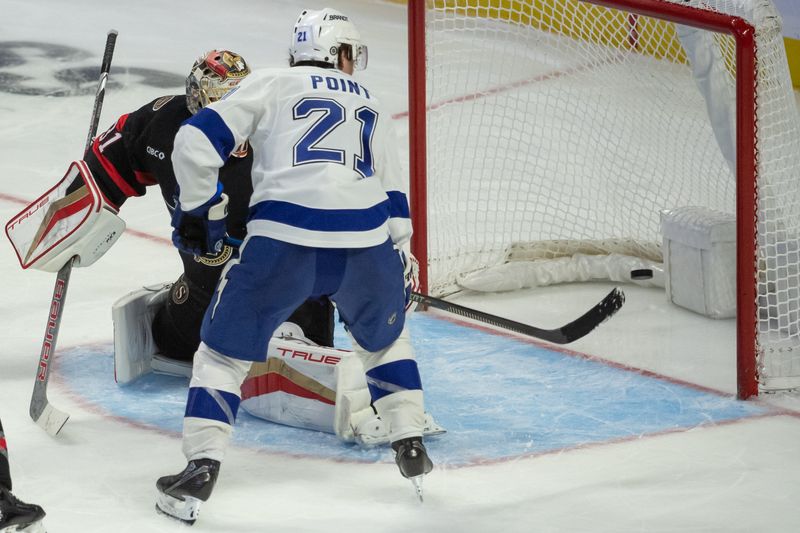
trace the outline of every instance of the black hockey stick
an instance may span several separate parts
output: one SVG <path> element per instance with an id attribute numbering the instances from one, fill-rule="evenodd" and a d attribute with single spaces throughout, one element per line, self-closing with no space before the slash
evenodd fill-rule
<path id="1" fill-rule="evenodd" d="M 412 292 L 411 299 L 419 303 L 501 328 L 556 344 L 567 344 L 582 338 L 616 313 L 623 305 L 625 301 L 624 291 L 617 287 L 610 292 L 598 303 L 577 319 L 559 328 L 553 329 L 546 329 L 540 328 L 469 308 L 441 299 Z M 225 244 L 238 248 L 243 241 L 226 236 Z"/>
<path id="2" fill-rule="evenodd" d="M 74 257 L 73 257 L 58 271 L 50 306 L 47 324 L 42 345 L 29 411 L 31 418 L 49 434 L 53 436 L 57 435 L 69 418 L 68 414 L 56 408 L 47 400 L 47 389 L 51 360 L 54 354 Z M 88 149 L 97 130 L 109 71 L 118 32 L 112 29 L 108 33 L 100 71 L 100 76 L 94 102 L 88 135 L 84 152 Z"/>
<path id="3" fill-rule="evenodd" d="M 625 296 L 621 289 L 615 288 L 609 293 L 602 300 L 577 319 L 561 327 L 554 329 L 545 329 L 539 328 L 458 305 L 448 301 L 414 292 L 411 297 L 414 301 L 422 304 L 518 333 L 557 344 L 567 344 L 583 337 L 617 312 L 624 304 Z"/>

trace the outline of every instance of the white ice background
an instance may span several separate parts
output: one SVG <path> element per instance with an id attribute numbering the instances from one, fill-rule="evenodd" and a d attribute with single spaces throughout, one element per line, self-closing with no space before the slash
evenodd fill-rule
<path id="1" fill-rule="evenodd" d="M 212 499 L 204 507 L 194 531 L 349 532 L 545 532 L 800 531 L 800 419 L 795 397 L 761 399 L 787 410 L 731 422 L 706 424 L 476 466 L 437 468 L 425 481 L 426 503 L 417 504 L 409 484 L 385 461 L 364 464 L 290 456 L 238 445 L 231 448 Z M 10 246 L 0 246 L 0 332 L 0 413 L 8 442 L 16 495 L 45 507 L 48 532 L 185 532 L 185 527 L 154 513 L 155 479 L 183 468 L 179 434 L 135 425 L 92 407 L 54 375 L 49 392 L 53 403 L 73 416 L 55 440 L 31 422 L 27 411 L 55 275 L 21 270 Z M 113 66 L 157 69 L 183 78 L 197 54 L 214 47 L 239 51 L 255 67 L 283 64 L 292 23 L 302 7 L 321 8 L 325 3 L 280 1 L 104 2 L 93 0 L 4 0 L 0 10 L 0 55 L 11 42 L 50 43 L 83 49 L 87 57 L 48 57 L 31 45 L 24 64 L 0 66 L 0 81 L 11 75 L 30 77 L 22 86 L 33 89 L 66 87 L 54 77 L 60 69 L 98 66 L 107 29 L 120 31 Z M 628 301 L 618 315 L 569 349 L 731 395 L 735 392 L 734 323 L 704 319 L 666 304 L 662 292 L 626 286 Z M 112 302 L 137 286 L 173 280 L 181 268 L 176 254 L 163 242 L 170 230 L 160 195 L 151 193 L 125 205 L 123 213 L 130 230 L 94 267 L 74 270 L 58 343 L 62 351 L 111 341 L 110 309 Z M 7 220 L 54 183 L 83 149 L 93 96 L 36 96 L 0 93 L 0 219 Z M 353 17 L 370 47 L 370 69 L 357 75 L 398 114 L 406 110 L 406 14 L 402 4 L 341 0 L 330 4 Z M 494 295 L 464 295 L 458 302 L 542 327 L 555 327 L 579 315 L 611 288 L 604 284 L 587 284 Z M 117 75 L 105 98 L 100 128 L 157 96 L 183 90 L 142 85 L 134 72 Z M 402 140 L 407 139 L 407 120 L 394 121 Z M 476 456 L 495 443 L 475 439 Z M 559 410 L 557 398 L 541 408 Z"/>

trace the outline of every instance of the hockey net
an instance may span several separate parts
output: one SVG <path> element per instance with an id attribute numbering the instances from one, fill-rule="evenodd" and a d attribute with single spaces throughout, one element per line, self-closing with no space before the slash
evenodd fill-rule
<path id="1" fill-rule="evenodd" d="M 441 296 L 475 284 L 476 274 L 515 261 L 538 261 L 586 254 L 596 257 L 611 254 L 661 262 L 660 211 L 683 206 L 700 206 L 737 216 L 737 318 L 740 398 L 756 394 L 758 377 L 763 389 L 800 387 L 800 254 L 800 127 L 782 40 L 780 16 L 767 0 L 409 0 L 412 181 L 412 204 L 415 227 L 414 251 L 423 266 L 423 279 L 429 294 Z M 710 86 L 701 87 L 688 57 L 711 53 L 718 71 Z M 426 105 L 414 107 L 414 97 L 421 97 Z"/>

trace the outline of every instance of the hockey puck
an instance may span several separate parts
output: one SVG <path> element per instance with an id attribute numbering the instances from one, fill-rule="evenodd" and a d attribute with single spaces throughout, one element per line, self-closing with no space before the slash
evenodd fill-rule
<path id="1" fill-rule="evenodd" d="M 630 276 L 632 280 L 645 280 L 652 279 L 653 275 L 653 271 L 650 269 L 635 269 L 630 272 Z"/>

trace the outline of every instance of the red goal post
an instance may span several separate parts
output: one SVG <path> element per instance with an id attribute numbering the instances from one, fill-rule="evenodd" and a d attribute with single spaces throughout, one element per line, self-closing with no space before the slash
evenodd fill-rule
<path id="1" fill-rule="evenodd" d="M 630 23 L 625 39 L 604 36 L 594 37 L 603 46 L 614 47 L 609 60 L 598 60 L 594 64 L 613 61 L 623 54 L 654 55 L 638 49 L 637 17 L 678 24 L 727 36 L 734 42 L 730 70 L 735 73 L 735 164 L 731 163 L 735 173 L 735 199 L 730 210 L 735 210 L 737 251 L 736 268 L 736 286 L 737 368 L 738 397 L 744 399 L 759 393 L 759 373 L 770 372 L 770 367 L 759 359 L 775 348 L 759 341 L 759 317 L 761 312 L 763 329 L 769 329 L 769 321 L 763 318 L 764 313 L 769 314 L 768 296 L 759 297 L 759 283 L 764 284 L 764 273 L 760 271 L 760 263 L 769 263 L 768 259 L 759 256 L 759 214 L 758 171 L 765 166 L 760 161 L 757 100 L 759 83 L 768 83 L 763 73 L 759 75 L 757 49 L 757 28 L 743 17 L 708 8 L 697 0 L 685 3 L 680 0 L 531 0 L 527 1 L 459 0 L 408 0 L 409 76 L 409 129 L 412 220 L 415 228 L 412 249 L 420 263 L 421 292 L 441 295 L 453 291 L 453 280 L 466 273 L 486 267 L 500 256 L 487 252 L 488 248 L 507 248 L 523 234 L 526 239 L 535 240 L 550 235 L 543 232 L 532 237 L 525 232 L 540 219 L 497 221 L 494 215 L 481 212 L 476 225 L 486 220 L 497 224 L 497 230 L 487 230 L 488 238 L 498 240 L 490 244 L 468 242 L 462 246 L 475 256 L 490 257 L 487 262 L 470 259 L 464 263 L 448 263 L 450 257 L 462 254 L 456 242 L 452 250 L 431 242 L 440 230 L 436 225 L 461 225 L 464 218 L 485 207 L 485 202 L 461 193 L 472 186 L 460 161 L 451 161 L 454 175 L 447 178 L 449 162 L 437 161 L 433 175 L 429 158 L 440 158 L 439 151 L 446 152 L 438 139 L 430 147 L 427 140 L 433 129 L 428 118 L 444 109 L 479 100 L 490 100 L 503 91 L 527 90 L 538 85 L 552 84 L 555 78 L 565 78 L 578 71 L 582 75 L 593 68 L 591 61 L 553 73 L 540 73 L 521 80 L 499 80 L 499 75 L 492 79 L 492 84 L 468 86 L 472 78 L 464 73 L 431 73 L 436 67 L 431 57 L 445 49 L 449 58 L 441 58 L 442 64 L 457 63 L 463 59 L 447 47 L 454 46 L 446 37 L 441 39 L 441 50 L 432 48 L 428 40 L 433 32 L 449 32 L 456 40 L 473 31 L 473 40 L 505 39 L 506 35 L 518 31 L 521 26 L 535 27 L 538 36 L 529 40 L 525 37 L 508 38 L 510 50 L 529 45 L 526 56 L 539 56 L 538 43 L 556 40 L 551 33 L 560 33 L 557 39 L 564 40 L 586 38 L 574 26 L 590 26 L 599 34 L 614 32 L 601 27 L 604 22 L 627 19 Z M 457 137 L 461 132 L 475 131 L 482 140 L 473 146 L 466 142 L 466 152 L 454 157 L 448 152 L 450 159 L 469 159 L 478 145 L 496 143 L 492 136 L 499 132 L 502 137 L 507 129 L 487 119 L 482 133 L 478 126 L 461 122 L 447 122 L 447 130 Z M 494 210 L 504 210 L 506 205 L 520 205 L 523 194 L 505 193 L 500 184 L 493 189 L 483 189 L 483 194 L 507 203 L 494 206 Z M 587 212 L 585 197 L 574 204 L 563 204 L 546 216 L 558 218 L 576 212 L 587 218 L 594 216 L 590 207 Z M 461 94 L 452 93 L 452 86 L 432 96 L 429 88 L 439 80 L 432 81 L 431 76 L 453 76 Z M 444 193 L 444 207 L 434 204 L 432 188 L 448 180 L 465 180 Z M 485 165 L 474 179 L 476 183 L 494 180 L 491 163 L 485 162 L 492 158 L 482 154 L 472 161 Z M 470 68 L 491 70 L 494 64 L 503 63 L 507 49 L 486 63 L 463 60 L 467 74 Z M 781 337 L 780 346 L 787 346 L 786 337 L 790 337 L 788 351 L 792 351 L 796 335 L 793 323 L 789 329 L 782 325 L 780 334 L 761 335 L 765 337 Z M 601 237 L 619 241 L 632 237 L 612 219 L 609 234 Z M 574 18 L 592 9 L 609 10 L 621 13 L 621 17 L 612 18 L 604 12 L 592 11 L 593 20 L 575 22 Z M 510 112 L 505 107 L 503 113 L 523 115 L 537 109 L 528 99 Z M 492 110 L 487 103 L 477 114 L 467 109 L 451 113 L 483 119 Z M 595 228 L 574 231 L 576 239 L 596 239 Z M 558 176 L 559 172 L 552 170 L 568 167 L 572 160 L 566 156 L 567 163 L 557 161 L 547 176 Z M 499 155 L 497 172 L 505 174 L 518 172 L 518 167 L 506 169 Z M 655 197 L 646 201 L 661 209 L 675 208 Z M 539 209 L 541 194 L 521 211 Z M 580 54 L 598 44 L 571 46 Z M 457 205 L 458 214 L 442 213 L 448 204 Z M 523 141 L 514 139 L 516 153 L 527 149 Z M 598 157 L 614 158 L 614 154 L 600 147 Z M 663 39 L 661 26 L 650 25 L 650 31 L 660 34 L 655 38 Z M 522 65 L 516 66 L 520 56 L 514 56 L 511 71 L 524 69 Z M 576 125 L 557 142 L 573 138 Z M 771 211 L 762 205 L 762 226 Z M 521 137 L 530 139 L 530 123 L 522 131 Z M 537 151 L 545 158 L 556 148 Z M 532 166 L 530 159 L 517 166 L 525 169 Z M 468 235 L 476 231 L 465 226 L 459 230 Z M 488 20 L 486 29 L 476 22 L 478 18 Z M 539 117 L 532 114 L 524 119 L 534 123 Z M 657 250 L 659 242 L 650 234 L 649 239 Z M 788 310 L 789 319 L 796 318 L 793 308 Z M 457 239 L 446 236 L 438 240 L 450 242 Z M 543 30 L 542 18 L 547 18 L 548 27 Z M 663 63 L 681 60 L 658 58 Z M 563 191 L 572 189 L 562 187 L 560 197 L 568 196 Z M 566 239 L 564 235 L 554 233 L 556 239 Z M 642 226 L 635 218 L 630 225 Z M 586 155 L 578 149 L 577 159 Z M 436 19 L 430 14 L 439 9 Z M 652 216 L 658 218 L 657 210 L 653 209 Z M 707 180 L 703 174 L 696 181 Z M 762 241 L 761 250 L 769 247 Z M 707 202 L 717 207 L 716 200 Z M 508 227 L 509 236 L 502 235 Z M 545 63 L 552 60 L 537 58 Z M 663 195 L 672 200 L 673 194 Z M 468 53 L 474 55 L 474 49 L 470 48 Z M 609 186 L 600 182 L 597 187 Z M 684 187 L 679 181 L 675 187 Z M 486 49 L 494 47 L 492 42 Z"/>

